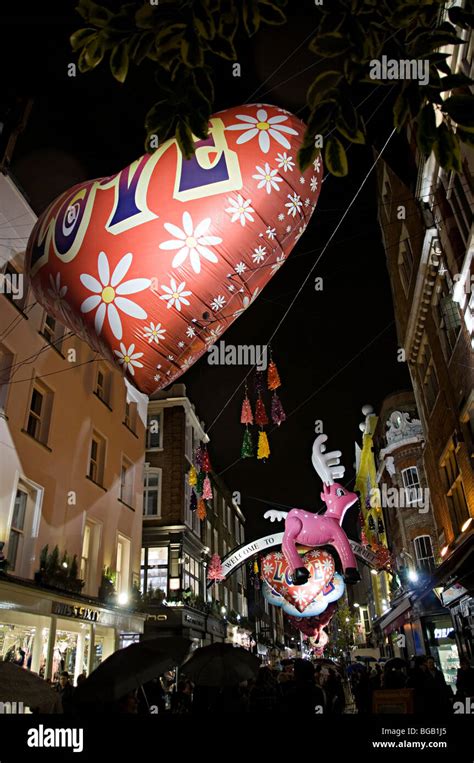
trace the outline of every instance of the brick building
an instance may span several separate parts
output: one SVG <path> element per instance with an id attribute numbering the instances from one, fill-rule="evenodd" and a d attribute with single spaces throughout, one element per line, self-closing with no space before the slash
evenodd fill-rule
<path id="1" fill-rule="evenodd" d="M 474 166 L 474 149 L 462 144 L 462 173 L 446 172 L 439 167 L 434 153 L 427 160 L 418 152 L 413 128 L 407 128 L 407 151 L 418 172 L 408 184 L 402 181 L 388 162 L 378 162 L 379 216 L 392 290 L 399 345 L 402 351 L 400 359 L 407 361 L 424 435 L 423 462 L 438 531 L 434 549 L 439 548 L 438 566 L 433 579 L 444 602 L 450 607 L 460 650 L 473 659 L 474 611 L 474 522 L 474 474 L 473 470 L 474 404 L 472 355 L 474 322 L 473 271 L 474 237 L 473 216 L 474 184 L 472 174 Z M 450 55 L 448 61 L 453 73 L 460 71 L 472 77 L 474 66 L 473 58 L 472 31 L 459 29 L 459 35 L 466 40 L 465 44 L 446 50 Z"/>
<path id="2" fill-rule="evenodd" d="M 222 559 L 233 549 L 244 542 L 244 515 L 227 487 L 215 473 L 211 475 L 213 499 L 207 502 L 207 518 L 202 522 L 196 513 L 190 510 L 191 489 L 188 483 L 188 475 L 195 449 L 208 438 L 183 385 L 175 384 L 169 390 L 156 392 L 149 400 L 144 483 L 144 507 L 141 575 L 141 589 L 146 596 L 151 616 L 148 621 L 162 632 L 182 632 L 205 643 L 226 638 L 226 623 L 232 620 L 236 624 L 246 619 L 247 611 L 245 567 L 238 570 L 224 582 L 208 587 L 206 575 L 211 554 L 218 553 Z M 161 606 L 159 616 L 154 611 L 164 598 L 168 606 L 166 613 Z"/>

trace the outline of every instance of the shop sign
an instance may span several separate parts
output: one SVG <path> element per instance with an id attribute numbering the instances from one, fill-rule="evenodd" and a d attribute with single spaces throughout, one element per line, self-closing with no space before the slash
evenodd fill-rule
<path id="1" fill-rule="evenodd" d="M 466 590 L 460 583 L 455 583 L 455 584 L 445 589 L 441 594 L 442 605 L 446 606 L 450 604 L 450 603 L 464 594 L 468 592 Z"/>
<path id="2" fill-rule="evenodd" d="M 54 614 L 65 617 L 70 617 L 91 622 L 99 622 L 100 612 L 92 608 L 76 605 L 72 605 L 59 602 L 52 602 L 52 614 Z"/>
<path id="3" fill-rule="evenodd" d="M 452 628 L 435 628 L 434 631 L 434 638 L 437 639 L 448 638 L 448 634 L 452 631 Z"/>

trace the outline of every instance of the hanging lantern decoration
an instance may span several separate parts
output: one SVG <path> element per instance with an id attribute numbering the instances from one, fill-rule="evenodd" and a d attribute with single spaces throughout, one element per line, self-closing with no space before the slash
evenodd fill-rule
<path id="1" fill-rule="evenodd" d="M 241 421 L 242 424 L 249 425 L 253 424 L 253 415 L 252 411 L 251 404 L 246 391 L 245 397 L 242 404 Z"/>
<path id="2" fill-rule="evenodd" d="M 361 532 L 361 545 L 365 547 L 369 545 L 369 543 L 364 529 L 362 529 Z"/>
<path id="3" fill-rule="evenodd" d="M 255 375 L 254 384 L 255 392 L 258 397 L 262 395 L 266 388 L 264 375 L 264 371 L 256 371 Z"/>
<path id="4" fill-rule="evenodd" d="M 270 449 L 267 435 L 265 431 L 261 430 L 259 433 L 257 455 L 257 459 L 261 460 L 265 460 L 269 457 L 270 453 Z"/>
<path id="5" fill-rule="evenodd" d="M 254 450 L 251 432 L 249 428 L 246 427 L 242 444 L 241 453 L 241 458 L 249 458 L 254 456 Z"/>
<path id="6" fill-rule="evenodd" d="M 375 552 L 375 562 L 374 562 L 376 569 L 381 570 L 390 571 L 391 567 L 391 556 L 388 548 L 381 544 L 376 544 L 373 548 Z"/>
<path id="7" fill-rule="evenodd" d="M 192 512 L 196 511 L 197 507 L 197 498 L 196 494 L 194 490 L 192 490 L 190 500 L 190 511 Z"/>
<path id="8" fill-rule="evenodd" d="M 256 576 L 257 575 L 259 574 L 259 570 L 258 561 L 256 558 L 253 563 L 253 572 Z"/>
<path id="9" fill-rule="evenodd" d="M 203 486 L 205 478 L 205 473 L 201 470 L 197 476 L 197 480 L 195 488 L 195 490 L 198 495 L 202 495 L 203 491 Z"/>
<path id="10" fill-rule="evenodd" d="M 212 470 L 208 450 L 206 446 L 204 446 L 203 449 L 202 461 L 201 468 L 203 472 L 207 473 L 211 471 Z"/>
<path id="11" fill-rule="evenodd" d="M 278 426 L 286 420 L 286 415 L 280 400 L 276 392 L 272 395 L 271 412 L 272 422 Z"/>
<path id="12" fill-rule="evenodd" d="M 203 450 L 202 446 L 198 446 L 195 451 L 195 454 L 194 461 L 199 470 L 202 468 Z"/>
<path id="13" fill-rule="evenodd" d="M 203 487 L 202 498 L 205 500 L 212 500 L 213 496 L 211 482 L 208 476 L 206 476 L 203 483 Z"/>
<path id="14" fill-rule="evenodd" d="M 202 497 L 201 497 L 198 503 L 197 512 L 198 518 L 203 522 L 206 518 L 206 506 L 205 502 Z"/>
<path id="15" fill-rule="evenodd" d="M 222 563 L 219 555 L 216 553 L 212 555 L 209 565 L 207 575 L 207 579 L 211 580 L 215 583 L 219 582 L 225 579 L 222 567 Z"/>
<path id="16" fill-rule="evenodd" d="M 188 474 L 188 484 L 192 487 L 194 487 L 197 483 L 197 472 L 195 467 L 194 464 L 192 464 Z"/>
<path id="17" fill-rule="evenodd" d="M 277 368 L 275 362 L 271 359 L 268 367 L 267 378 L 267 384 L 269 390 L 275 390 L 281 386 L 281 382 Z"/>
<path id="18" fill-rule="evenodd" d="M 256 404 L 255 413 L 255 422 L 258 426 L 262 427 L 268 424 L 268 418 L 265 407 L 263 399 L 259 397 Z"/>

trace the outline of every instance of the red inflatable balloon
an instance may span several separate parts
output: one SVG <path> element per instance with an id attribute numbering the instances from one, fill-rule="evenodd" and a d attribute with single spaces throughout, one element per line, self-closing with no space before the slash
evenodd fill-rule
<path id="1" fill-rule="evenodd" d="M 262 564 L 262 576 L 272 589 L 282 596 L 300 612 L 304 611 L 308 606 L 321 592 L 334 577 L 335 565 L 333 557 L 323 549 L 312 549 L 303 555 L 302 560 L 310 572 L 310 579 L 303 585 L 296 585 L 292 583 L 289 565 L 282 552 L 271 552 L 264 557 Z"/>
<path id="2" fill-rule="evenodd" d="M 325 631 L 321 630 L 328 625 L 337 609 L 337 601 L 329 604 L 326 610 L 321 615 L 312 617 L 304 617 L 288 616 L 288 619 L 293 626 L 304 634 L 310 637 L 316 637 Z"/>
<path id="3" fill-rule="evenodd" d="M 28 245 L 27 266 L 35 296 L 45 309 L 111 360 L 119 364 L 139 389 L 148 394 L 169 384 L 189 368 L 251 303 L 286 259 L 305 228 L 315 208 L 321 186 L 322 168 L 319 158 L 302 174 L 295 160 L 305 129 L 302 122 L 285 110 L 270 105 L 246 105 L 219 112 L 210 119 L 209 138 L 196 141 L 196 154 L 185 161 L 174 139 L 166 141 L 153 154 L 143 156 L 116 175 L 80 184 L 62 194 L 37 221 Z"/>

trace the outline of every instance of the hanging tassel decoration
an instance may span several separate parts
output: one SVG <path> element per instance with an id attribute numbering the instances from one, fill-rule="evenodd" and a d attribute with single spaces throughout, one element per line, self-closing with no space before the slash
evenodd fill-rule
<path id="1" fill-rule="evenodd" d="M 198 503 L 197 513 L 200 520 L 203 521 L 206 519 L 206 505 L 203 499 L 204 498 L 201 498 Z"/>
<path id="2" fill-rule="evenodd" d="M 202 471 L 201 470 L 197 476 L 197 482 L 195 488 L 195 490 L 198 495 L 202 495 L 203 490 L 203 486 L 206 474 Z"/>
<path id="3" fill-rule="evenodd" d="M 281 382 L 277 368 L 276 363 L 271 359 L 268 367 L 267 378 L 268 390 L 274 390 L 281 386 Z"/>
<path id="4" fill-rule="evenodd" d="M 279 425 L 286 420 L 286 415 L 281 402 L 276 392 L 275 391 L 272 397 L 271 408 L 271 414 L 273 423 Z"/>
<path id="5" fill-rule="evenodd" d="M 203 448 L 202 461 L 202 465 L 201 467 L 203 471 L 207 473 L 211 471 L 211 466 L 209 454 L 206 446 Z"/>
<path id="6" fill-rule="evenodd" d="M 197 507 L 197 498 L 196 494 L 194 490 L 193 489 L 191 493 L 190 504 L 190 511 L 192 512 L 196 511 Z"/>
<path id="7" fill-rule="evenodd" d="M 241 419 L 241 423 L 246 425 L 253 424 L 253 415 L 250 401 L 246 393 L 242 406 Z"/>
<path id="8" fill-rule="evenodd" d="M 211 482 L 208 476 L 206 476 L 203 483 L 203 487 L 202 498 L 205 500 L 211 500 L 213 497 Z"/>
<path id="9" fill-rule="evenodd" d="M 200 446 L 196 448 L 195 453 L 194 461 L 199 470 L 200 469 L 202 468 L 203 448 Z"/>
<path id="10" fill-rule="evenodd" d="M 246 427 L 244 434 L 241 451 L 241 458 L 249 458 L 254 456 L 254 449 L 253 445 L 252 436 L 250 430 Z"/>
<path id="11" fill-rule="evenodd" d="M 253 572 L 256 576 L 257 575 L 259 574 L 259 570 L 258 563 L 257 559 L 255 559 L 253 565 Z"/>
<path id="12" fill-rule="evenodd" d="M 258 445 L 257 458 L 261 460 L 267 459 L 270 454 L 270 449 L 268 440 L 266 432 L 262 430 L 259 433 Z"/>
<path id="13" fill-rule="evenodd" d="M 191 465 L 191 467 L 188 474 L 188 484 L 192 487 L 194 487 L 197 483 L 197 473 L 196 469 L 194 465 Z"/>
<path id="14" fill-rule="evenodd" d="M 255 423 L 259 426 L 265 426 L 268 422 L 268 418 L 265 407 L 264 403 L 261 397 L 259 397 L 256 403 L 255 412 Z"/>
<path id="15" fill-rule="evenodd" d="M 261 395 L 265 390 L 266 385 L 265 384 L 264 371 L 257 371 L 255 375 L 254 384 L 255 392 L 257 396 Z"/>

